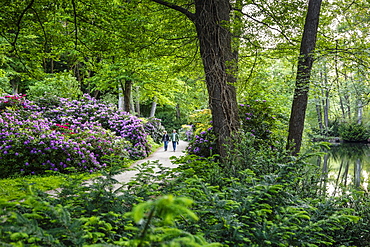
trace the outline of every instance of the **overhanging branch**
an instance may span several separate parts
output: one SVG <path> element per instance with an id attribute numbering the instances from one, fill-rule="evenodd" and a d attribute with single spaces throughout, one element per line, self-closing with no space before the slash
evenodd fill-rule
<path id="1" fill-rule="evenodd" d="M 150 0 L 152 1 L 167 7 L 180 12 L 187 16 L 190 20 L 194 22 L 195 20 L 195 14 L 192 13 L 186 9 L 182 7 L 165 1 L 161 0 Z"/>
<path id="2" fill-rule="evenodd" d="M 11 44 L 13 46 L 13 50 L 11 52 L 15 50 L 16 48 L 15 49 L 16 44 L 20 31 L 21 28 L 20 27 L 21 22 L 24 16 L 27 11 L 27 10 L 31 8 L 34 2 L 34 0 L 31 0 L 31 1 L 27 6 L 22 12 L 18 20 L 17 21 L 17 29 L 14 40 L 13 41 Z"/>

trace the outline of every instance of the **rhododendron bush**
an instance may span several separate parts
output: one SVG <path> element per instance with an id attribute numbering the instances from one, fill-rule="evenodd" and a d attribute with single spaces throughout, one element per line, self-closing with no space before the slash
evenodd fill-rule
<path id="1" fill-rule="evenodd" d="M 86 95 L 80 100 L 70 100 L 63 98 L 41 98 L 35 101 L 27 101 L 24 96 L 15 96 L 0 97 L 0 167 L 2 171 L 0 177 L 5 177 L 22 174 L 42 174 L 49 170 L 63 172 L 68 172 L 72 170 L 93 172 L 110 165 L 108 161 L 118 157 L 121 161 L 127 158 L 134 159 L 144 158 L 149 154 L 151 147 L 148 141 L 148 134 L 145 130 L 150 121 L 144 121 L 127 113 L 118 111 L 115 106 L 101 103 L 97 100 Z M 155 124 L 160 125 L 160 121 L 156 120 Z"/>

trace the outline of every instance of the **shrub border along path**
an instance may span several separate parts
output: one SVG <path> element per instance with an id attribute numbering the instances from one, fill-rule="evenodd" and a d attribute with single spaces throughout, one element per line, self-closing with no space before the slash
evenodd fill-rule
<path id="1" fill-rule="evenodd" d="M 163 146 L 159 147 L 156 151 L 146 158 L 138 161 L 131 165 L 130 168 L 115 176 L 113 178 L 119 182 L 115 185 L 113 189 L 115 190 L 131 181 L 139 172 L 135 167 L 140 164 L 147 162 L 152 162 L 156 161 L 164 167 L 172 168 L 176 168 L 179 164 L 173 164 L 170 159 L 173 156 L 179 157 L 185 155 L 187 150 L 188 142 L 180 140 L 179 144 L 175 152 L 172 151 L 172 144 L 169 144 L 169 147 L 167 151 L 165 151 Z M 54 193 L 60 189 L 54 189 L 46 192 L 52 195 L 57 195 Z M 160 169 L 156 167 L 154 170 L 154 172 L 160 171 Z M 88 183 L 92 183 L 92 181 L 88 181 Z"/>
<path id="2" fill-rule="evenodd" d="M 138 171 L 134 169 L 132 171 L 131 169 L 140 164 L 147 162 L 154 161 L 158 161 L 158 163 L 163 165 L 164 167 L 175 168 L 179 165 L 173 164 L 170 159 L 170 157 L 175 156 L 177 157 L 185 155 L 185 152 L 189 142 L 181 141 L 181 139 L 178 146 L 177 144 L 177 148 L 175 152 L 172 151 L 172 144 L 169 144 L 169 148 L 165 152 L 163 146 L 159 148 L 149 156 L 147 158 L 140 160 L 136 162 L 131 166 L 129 170 L 125 171 L 118 175 L 114 176 L 114 180 L 115 179 L 121 183 L 126 183 L 130 181 L 138 172 Z M 160 170 L 157 168 L 153 170 L 156 172 Z"/>
<path id="3" fill-rule="evenodd" d="M 173 164 L 170 159 L 173 156 L 179 157 L 185 155 L 187 150 L 188 142 L 180 140 L 179 144 L 175 152 L 172 151 L 172 144 L 169 144 L 169 148 L 165 152 L 163 146 L 160 147 L 148 157 L 144 159 L 137 161 L 126 170 L 119 174 L 113 177 L 119 183 L 115 185 L 113 189 L 115 190 L 131 181 L 139 172 L 134 166 L 148 162 L 152 162 L 156 161 L 164 167 L 172 168 L 176 168 L 179 164 Z M 49 194 L 55 194 L 55 190 L 50 190 L 52 191 L 48 191 Z M 157 166 L 154 170 L 154 172 L 161 171 Z M 87 183 L 93 183 L 91 181 Z"/>

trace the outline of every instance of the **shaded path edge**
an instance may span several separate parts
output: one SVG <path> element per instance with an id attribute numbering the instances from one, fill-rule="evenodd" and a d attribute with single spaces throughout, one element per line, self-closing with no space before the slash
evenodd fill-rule
<path id="1" fill-rule="evenodd" d="M 179 144 L 177 147 L 176 151 L 174 152 L 172 148 L 172 144 L 170 144 L 168 150 L 166 151 L 165 152 L 163 146 L 160 147 L 149 156 L 141 160 L 139 160 L 134 163 L 126 170 L 119 174 L 114 176 L 113 178 L 117 180 L 120 183 L 126 183 L 130 181 L 138 172 L 134 167 L 140 164 L 152 161 L 158 161 L 158 163 L 165 167 L 174 168 L 178 166 L 179 165 L 176 165 L 171 162 L 170 157 L 174 156 L 178 157 L 186 155 L 186 149 L 188 145 L 188 142 L 180 140 Z"/>

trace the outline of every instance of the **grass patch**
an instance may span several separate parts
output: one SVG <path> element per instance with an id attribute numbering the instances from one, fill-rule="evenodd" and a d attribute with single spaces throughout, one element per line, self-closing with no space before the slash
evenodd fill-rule
<path id="1" fill-rule="evenodd" d="M 86 180 L 101 176 L 100 172 L 94 173 L 72 174 L 68 175 L 64 174 L 60 174 L 55 172 L 49 175 L 31 175 L 23 177 L 12 178 L 0 179 L 0 198 L 7 200 L 13 200 L 18 199 L 26 195 L 29 186 L 37 190 L 46 191 L 56 189 L 62 186 L 66 182 L 68 177 L 82 177 L 82 180 Z M 122 169 L 132 166 L 137 161 L 133 160 L 126 160 Z M 155 152 L 162 145 L 158 144 L 152 144 L 153 148 L 151 154 Z"/>
<path id="2" fill-rule="evenodd" d="M 30 185 L 37 190 L 46 191 L 58 188 L 64 183 L 65 183 L 67 179 L 67 175 L 63 174 L 51 174 L 53 175 L 33 176 L 29 176 L 14 178 L 8 178 L 0 180 L 0 198 L 7 200 L 14 200 L 25 196 Z M 99 174 L 93 174 L 85 173 L 87 174 L 82 174 L 68 175 L 71 176 L 82 176 L 84 180 L 90 179 L 94 177 L 99 176 Z"/>

